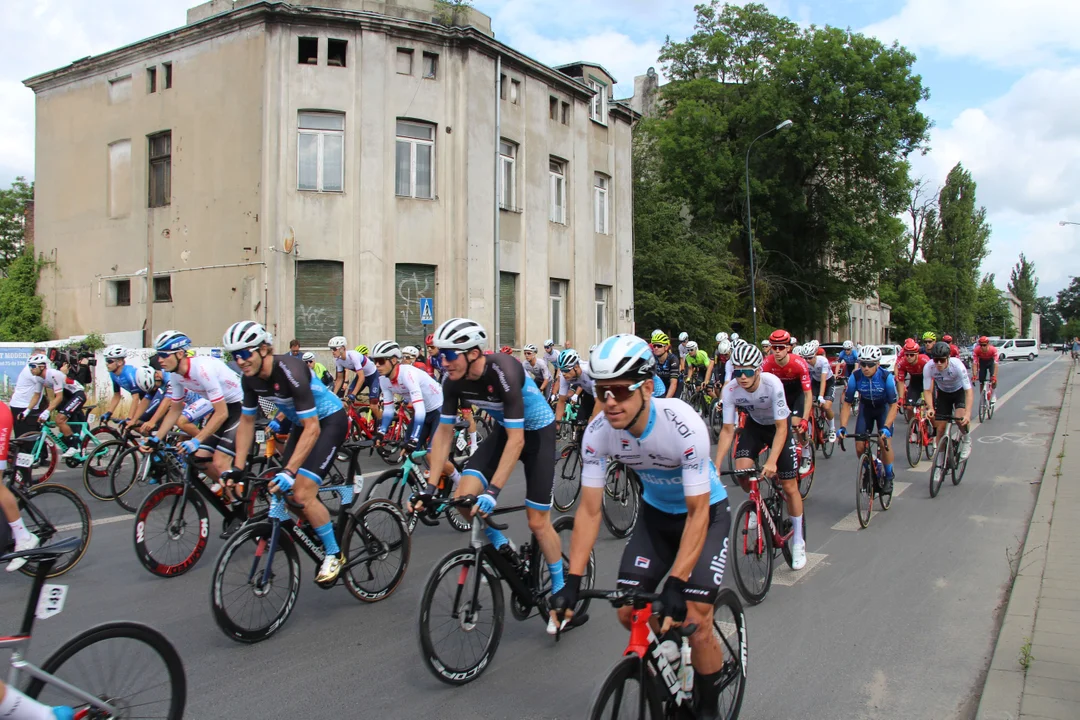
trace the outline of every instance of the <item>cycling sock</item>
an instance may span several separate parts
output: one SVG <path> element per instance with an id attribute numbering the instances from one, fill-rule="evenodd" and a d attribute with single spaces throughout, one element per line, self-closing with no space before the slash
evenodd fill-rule
<path id="1" fill-rule="evenodd" d="M 502 532 L 485 524 L 484 530 L 485 534 L 497 550 L 510 542 Z"/>
<path id="2" fill-rule="evenodd" d="M 459 471 L 455 469 L 451 475 L 449 476 L 451 480 L 453 489 L 456 489 L 462 477 Z"/>
<path id="3" fill-rule="evenodd" d="M 561 559 L 554 563 L 548 563 L 549 572 L 552 580 L 552 584 L 551 593 L 558 593 L 564 586 L 563 564 Z"/>
<path id="4" fill-rule="evenodd" d="M 803 517 L 801 516 L 792 516 L 791 519 L 793 531 L 793 544 L 805 544 L 802 531 Z"/>
<path id="5" fill-rule="evenodd" d="M 9 523 L 14 539 L 16 543 L 28 541 L 31 535 L 25 526 L 21 517 L 15 521 Z M 4 717 L 1 714 L 0 717 Z"/>
<path id="6" fill-rule="evenodd" d="M 891 479 L 894 477 L 894 473 L 893 464 L 889 463 L 884 466 L 885 478 L 887 479 Z"/>
<path id="7" fill-rule="evenodd" d="M 721 688 L 721 680 L 724 673 L 724 668 L 713 673 L 707 674 L 695 672 L 694 685 L 694 694 L 697 700 L 697 706 L 700 712 L 716 714 Z"/>
<path id="8" fill-rule="evenodd" d="M 13 687 L 7 686 L 6 692 L 0 700 L 0 718 L 18 718 L 22 720 L 54 720 L 57 716 L 50 707 L 28 697 Z"/>
<path id="9" fill-rule="evenodd" d="M 829 420 L 830 431 L 835 431 L 835 418 L 833 418 Z"/>
<path id="10" fill-rule="evenodd" d="M 478 441 L 478 432 L 470 432 L 469 434 L 471 451 L 472 449 L 474 452 L 477 447 Z"/>
<path id="11" fill-rule="evenodd" d="M 314 530 L 321 540 L 325 550 L 328 555 L 340 555 L 340 549 L 334 534 L 332 524 L 328 522 Z"/>

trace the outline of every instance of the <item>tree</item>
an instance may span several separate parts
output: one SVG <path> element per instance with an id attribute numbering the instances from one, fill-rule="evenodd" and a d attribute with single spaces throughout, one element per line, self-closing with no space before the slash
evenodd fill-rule
<path id="1" fill-rule="evenodd" d="M 1066 322 L 1080 317 L 1080 277 L 1071 277 L 1070 284 L 1064 289 L 1058 292 L 1057 297 L 1057 309 L 1060 315 Z"/>
<path id="2" fill-rule="evenodd" d="M 995 274 L 991 273 L 983 276 L 977 290 L 973 314 L 973 335 L 998 335 L 1002 337 L 1011 337 L 1016 335 L 1016 330 L 1009 304 L 1000 290 L 995 286 Z"/>
<path id="3" fill-rule="evenodd" d="M 1062 333 L 1064 326 L 1064 322 L 1053 299 L 1045 295 L 1036 299 L 1035 310 L 1041 315 L 1040 332 L 1042 336 L 1038 339 L 1042 343 L 1054 343 L 1063 341 Z"/>
<path id="4" fill-rule="evenodd" d="M 1038 279 L 1035 273 L 1035 266 L 1033 262 L 1027 261 L 1025 255 L 1021 253 L 1018 262 L 1011 271 L 1009 289 L 1021 303 L 1021 326 L 1020 337 L 1027 337 L 1030 331 L 1031 319 L 1037 298 Z"/>
<path id="5" fill-rule="evenodd" d="M 22 176 L 16 178 L 10 188 L 0 190 L 0 273 L 4 272 L 8 267 L 22 252 L 24 245 L 25 215 L 27 203 L 33 199 L 34 191 L 33 183 L 28 184 Z"/>
<path id="6" fill-rule="evenodd" d="M 923 332 L 939 326 L 933 310 L 919 282 L 914 278 L 908 278 L 902 282 L 896 290 L 887 285 L 881 286 L 881 300 L 891 306 L 891 336 L 897 343 L 907 338 L 919 338 Z"/>
<path id="7" fill-rule="evenodd" d="M 39 266 L 29 252 L 24 252 L 7 266 L 7 278 L 0 278 L 0 341 L 9 342 L 36 342 L 49 339 L 52 332 L 42 323 L 43 301 L 36 293 Z"/>

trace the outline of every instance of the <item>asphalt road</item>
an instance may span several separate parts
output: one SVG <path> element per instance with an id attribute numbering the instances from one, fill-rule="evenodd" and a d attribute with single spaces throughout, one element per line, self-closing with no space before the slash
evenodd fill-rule
<path id="1" fill-rule="evenodd" d="M 975 429 L 976 444 L 962 484 L 945 484 L 936 500 L 928 497 L 929 462 L 911 470 L 898 454 L 896 495 L 890 512 L 875 512 L 869 528 L 859 531 L 854 511 L 855 456 L 852 450 L 819 462 L 815 483 L 806 503 L 809 566 L 796 575 L 783 565 L 765 602 L 748 610 L 749 678 L 742 718 L 973 718 L 1010 576 L 1009 558 L 1022 543 L 1056 423 L 1065 375 L 1074 366 L 1048 353 L 1034 363 L 1009 361 L 1000 371 L 999 404 L 994 420 Z M 325 592 L 313 585 L 314 568 L 304 556 L 301 596 L 286 626 L 268 641 L 249 647 L 227 639 L 213 622 L 209 605 L 210 576 L 221 541 L 215 537 L 199 565 L 182 577 L 166 580 L 149 575 L 133 556 L 133 524 L 116 505 L 88 499 L 96 524 L 90 548 L 80 565 L 58 581 L 70 586 L 64 613 L 37 624 L 31 658 L 40 660 L 70 636 L 99 622 L 123 619 L 147 622 L 168 635 L 186 662 L 189 687 L 187 717 L 519 718 L 583 718 L 597 686 L 626 645 L 627 637 L 608 608 L 593 606 L 591 623 L 553 643 L 535 617 L 520 624 L 509 617 L 496 657 L 484 676 L 464 688 L 450 688 L 436 681 L 420 662 L 416 631 L 419 596 L 434 561 L 450 549 L 467 544 L 467 536 L 445 527 L 416 529 L 409 570 L 394 596 L 372 606 L 358 603 L 341 587 Z M 0 572 L 0 604 L 6 629 L 15 629 L 31 580 Z M 596 547 L 599 585 L 612 587 L 623 544 L 602 530 Z M 503 504 L 522 501 L 520 470 L 503 497 Z M 511 535 L 520 542 L 528 535 L 523 518 L 512 517 Z M 65 470 L 57 479 L 81 490 L 81 478 Z M 373 458 L 364 471 L 379 473 L 386 467 Z M 744 497 L 733 489 L 733 509 Z"/>

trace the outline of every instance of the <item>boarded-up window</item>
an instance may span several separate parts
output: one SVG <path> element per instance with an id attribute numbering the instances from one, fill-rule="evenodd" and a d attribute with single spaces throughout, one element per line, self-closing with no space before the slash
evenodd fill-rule
<path id="1" fill-rule="evenodd" d="M 132 203 L 131 141 L 131 139 L 124 139 L 109 144 L 108 149 L 109 170 L 108 175 L 108 213 L 111 218 L 127 217 L 131 213 Z"/>
<path id="2" fill-rule="evenodd" d="M 518 276 L 516 273 L 500 272 L 500 280 L 499 305 L 500 345 L 508 345 L 512 347 L 517 347 L 516 328 L 516 314 L 517 280 Z"/>
<path id="3" fill-rule="evenodd" d="M 421 298 L 433 298 L 435 294 L 435 266 L 418 264 L 397 264 L 395 275 L 395 340 L 402 346 L 411 345 L 423 349 L 426 335 L 434 330 L 435 325 L 424 325 L 421 321 Z"/>
<path id="4" fill-rule="evenodd" d="M 132 92 L 132 80 L 130 75 L 114 79 L 109 81 L 108 96 L 110 104 L 118 104 L 130 100 Z"/>
<path id="5" fill-rule="evenodd" d="M 296 262 L 295 297 L 295 336 L 303 346 L 324 346 L 334 336 L 343 335 L 343 298 L 344 294 L 343 273 L 343 263 L 335 261 L 311 260 Z"/>

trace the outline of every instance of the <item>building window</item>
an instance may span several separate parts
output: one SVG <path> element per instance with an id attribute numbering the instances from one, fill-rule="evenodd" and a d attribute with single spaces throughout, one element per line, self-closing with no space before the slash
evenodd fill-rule
<path id="1" fill-rule="evenodd" d="M 436 286 L 436 267 L 432 265 L 402 263 L 395 266 L 394 304 L 395 318 L 395 338 L 401 346 L 411 345 L 423 349 L 426 334 L 432 331 L 436 325 L 423 325 L 421 314 L 421 298 L 434 298 Z"/>
<path id="2" fill-rule="evenodd" d="M 590 79 L 587 85 L 596 92 L 590 102 L 590 118 L 595 121 L 607 125 L 607 85 L 596 80 Z"/>
<path id="3" fill-rule="evenodd" d="M 520 95 L 520 87 L 521 83 L 517 80 L 511 80 L 510 87 L 510 102 L 513 104 L 518 104 Z"/>
<path id="4" fill-rule="evenodd" d="M 156 67 L 151 67 L 146 69 L 147 83 L 147 93 L 150 94 L 155 93 L 157 89 L 157 71 Z"/>
<path id="5" fill-rule="evenodd" d="M 610 335 L 610 310 L 611 286 L 597 285 L 595 288 L 595 311 L 596 333 L 594 342 L 598 344 Z"/>
<path id="6" fill-rule="evenodd" d="M 171 62 L 169 62 L 162 65 L 164 73 L 164 89 L 171 89 L 173 84 L 173 66 Z"/>
<path id="7" fill-rule="evenodd" d="M 328 39 L 327 65 L 335 67 L 346 67 L 348 41 L 340 39 Z"/>
<path id="8" fill-rule="evenodd" d="M 131 146 L 131 139 L 124 139 L 108 144 L 108 213 L 110 218 L 120 218 L 130 216 L 132 201 Z"/>
<path id="9" fill-rule="evenodd" d="M 107 288 L 107 305 L 112 306 L 130 306 L 131 302 L 131 284 L 130 279 L 117 280 L 109 281 Z"/>
<path id="10" fill-rule="evenodd" d="M 300 112 L 298 126 L 298 189 L 306 191 L 327 192 L 343 192 L 344 144 L 344 133 L 345 115 L 340 113 Z"/>
<path id="11" fill-rule="evenodd" d="M 517 290 L 516 286 L 518 277 L 517 273 L 500 272 L 499 305 L 499 345 L 508 345 L 512 347 L 517 347 L 516 328 L 516 304 Z"/>
<path id="12" fill-rule="evenodd" d="M 396 58 L 396 68 L 398 74 L 411 75 L 412 73 L 413 50 L 405 48 L 398 48 Z"/>
<path id="13" fill-rule="evenodd" d="M 154 303 L 172 303 L 171 285 L 171 276 L 162 276 L 153 278 Z"/>
<path id="14" fill-rule="evenodd" d="M 596 173 L 594 183 L 594 201 L 595 233 L 605 234 L 609 234 L 608 221 L 609 216 L 608 203 L 608 192 L 610 180 L 604 174 Z"/>
<path id="15" fill-rule="evenodd" d="M 168 206 L 171 200 L 171 131 L 166 131 L 148 136 L 149 146 L 149 191 L 148 204 L 150 208 Z"/>
<path id="16" fill-rule="evenodd" d="M 566 125 L 570 124 L 570 102 L 561 102 L 561 120 L 562 124 Z"/>
<path id="17" fill-rule="evenodd" d="M 109 81 L 108 94 L 109 104 L 113 105 L 128 101 L 131 97 L 132 81 L 130 75 L 118 78 Z"/>
<path id="18" fill-rule="evenodd" d="M 517 145 L 503 139 L 500 143 L 499 205 L 501 209 L 516 210 L 516 159 Z"/>
<path id="19" fill-rule="evenodd" d="M 439 55 L 435 53 L 424 52 L 422 57 L 423 61 L 423 73 L 422 77 L 426 79 L 437 79 Z"/>
<path id="20" fill-rule="evenodd" d="M 500 100 L 508 100 L 508 77 L 503 73 L 500 77 Z"/>
<path id="21" fill-rule="evenodd" d="M 553 96 L 549 96 L 549 119 L 553 121 L 558 121 L 559 117 L 559 101 L 557 97 Z"/>
<path id="22" fill-rule="evenodd" d="M 298 37 L 298 63 L 303 64 L 316 65 L 318 62 L 318 38 L 310 37 Z"/>
<path id="23" fill-rule="evenodd" d="M 434 143 L 435 129 L 433 125 L 402 120 L 397 120 L 396 156 L 396 195 L 406 197 L 434 199 Z"/>
<path id="24" fill-rule="evenodd" d="M 565 329 L 567 281 L 563 280 L 551 279 L 550 284 L 549 298 L 550 320 L 550 338 L 557 344 L 565 343 Z"/>
<path id="25" fill-rule="evenodd" d="M 343 262 L 321 260 L 299 260 L 295 263 L 294 306 L 294 335 L 303 346 L 324 347 L 329 338 L 343 334 L 343 311 L 344 301 Z"/>
<path id="26" fill-rule="evenodd" d="M 550 212 L 549 217 L 550 221 L 559 223 L 566 224 L 566 196 L 565 163 L 552 158 L 549 162 L 550 188 Z"/>

